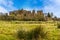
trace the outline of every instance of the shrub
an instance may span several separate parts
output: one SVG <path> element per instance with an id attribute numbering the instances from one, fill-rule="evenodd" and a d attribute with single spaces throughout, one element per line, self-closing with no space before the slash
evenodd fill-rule
<path id="1" fill-rule="evenodd" d="M 58 22 L 57 27 L 60 28 L 60 24 Z"/>
<path id="2" fill-rule="evenodd" d="M 19 30 L 17 35 L 18 35 L 19 40 L 20 39 L 29 40 L 39 40 L 40 35 L 42 39 L 45 37 L 45 33 L 43 31 L 41 27 L 37 27 L 32 30 L 26 32 L 25 30 Z"/>
<path id="3" fill-rule="evenodd" d="M 36 28 L 32 30 L 33 35 L 34 39 L 39 40 L 39 36 L 40 37 L 43 39 L 45 36 L 45 34 L 42 27 L 36 27 Z"/>
<path id="4" fill-rule="evenodd" d="M 25 38 L 26 34 L 25 36 L 26 32 L 23 30 L 19 30 L 17 33 L 17 37 L 20 39 L 25 39 Z"/>
<path id="5" fill-rule="evenodd" d="M 36 28 L 34 29 L 29 32 L 28 32 L 27 36 L 28 35 L 27 39 L 31 40 L 35 40 L 33 39 L 38 40 L 40 33 L 40 28 Z"/>

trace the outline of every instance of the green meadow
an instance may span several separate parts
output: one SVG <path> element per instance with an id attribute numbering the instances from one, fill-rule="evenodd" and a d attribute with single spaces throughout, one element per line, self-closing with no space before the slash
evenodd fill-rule
<path id="1" fill-rule="evenodd" d="M 22 30 L 29 31 L 37 27 L 42 27 L 42 29 L 45 34 L 45 38 L 42 39 L 44 40 L 60 40 L 60 28 L 58 28 L 58 22 L 60 25 L 60 22 L 54 21 L 45 21 L 47 22 L 43 21 L 44 22 L 40 21 L 0 21 L 0 40 L 19 40 L 19 38 L 17 36 L 17 32 L 18 30 Z M 39 40 L 42 40 L 40 37 Z M 44 36 L 44 35 L 43 34 L 43 36 Z"/>

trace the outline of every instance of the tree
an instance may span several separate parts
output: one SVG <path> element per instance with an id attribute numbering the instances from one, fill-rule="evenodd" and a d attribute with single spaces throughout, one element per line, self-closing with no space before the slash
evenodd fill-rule
<path id="1" fill-rule="evenodd" d="M 32 13 L 33 17 L 35 13 L 35 10 L 33 10 Z"/>
<path id="2" fill-rule="evenodd" d="M 54 20 L 54 21 L 58 19 L 57 18 L 55 15 Z"/>
<path id="3" fill-rule="evenodd" d="M 51 15 L 48 11 L 47 17 L 51 17 Z"/>

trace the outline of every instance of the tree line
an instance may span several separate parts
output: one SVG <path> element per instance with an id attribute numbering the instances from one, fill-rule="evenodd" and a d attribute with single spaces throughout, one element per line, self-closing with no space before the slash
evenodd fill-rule
<path id="1" fill-rule="evenodd" d="M 21 10 L 10 11 L 9 13 L 3 13 L 5 14 L 1 13 L 0 14 L 0 20 L 8 20 L 8 21 L 12 20 L 25 21 L 41 21 L 54 20 L 60 20 L 56 17 L 57 16 L 53 17 L 53 13 L 48 13 L 50 12 L 46 13 L 42 13 L 44 12 L 42 10 L 38 10 L 37 13 L 35 10 L 29 11 L 21 9 Z"/>

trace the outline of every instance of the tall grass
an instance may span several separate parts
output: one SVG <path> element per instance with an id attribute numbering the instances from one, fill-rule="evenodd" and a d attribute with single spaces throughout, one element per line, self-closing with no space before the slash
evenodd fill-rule
<path id="1" fill-rule="evenodd" d="M 60 30 L 60 23 L 58 23 L 57 26 Z"/>
<path id="2" fill-rule="evenodd" d="M 17 37 L 22 40 L 22 39 L 27 40 L 40 40 L 39 38 L 41 37 L 41 40 L 42 40 L 44 40 L 42 39 L 46 36 L 45 35 L 41 27 L 37 27 L 32 30 L 28 31 L 27 32 L 23 30 L 19 30 L 17 34 Z"/>

